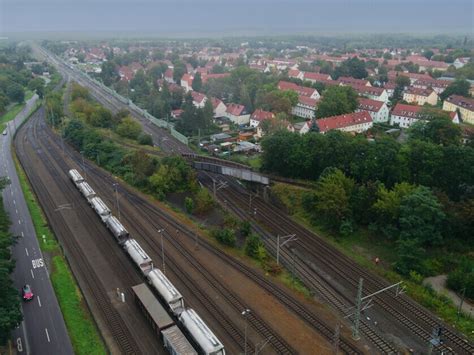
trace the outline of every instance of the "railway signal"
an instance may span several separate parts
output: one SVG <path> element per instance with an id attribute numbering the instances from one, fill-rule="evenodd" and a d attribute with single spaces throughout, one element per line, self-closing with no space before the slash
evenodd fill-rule
<path id="1" fill-rule="evenodd" d="M 251 312 L 251 310 L 250 309 L 246 309 L 241 313 L 243 317 L 244 315 L 245 320 L 244 335 L 244 354 L 247 355 L 247 336 L 248 316 Z"/>

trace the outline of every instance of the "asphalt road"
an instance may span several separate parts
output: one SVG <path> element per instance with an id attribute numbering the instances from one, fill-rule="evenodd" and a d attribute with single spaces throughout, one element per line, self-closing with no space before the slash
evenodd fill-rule
<path id="1" fill-rule="evenodd" d="M 23 284 L 29 284 L 35 296 L 32 301 L 22 302 L 23 321 L 19 327 L 12 332 L 12 341 L 18 353 L 23 354 L 73 354 L 73 350 L 56 296 L 49 278 L 49 274 L 41 252 L 32 221 L 19 183 L 11 153 L 11 139 L 16 129 L 26 117 L 37 98 L 36 96 L 27 102 L 25 109 L 19 113 L 15 119 L 8 123 L 6 135 L 0 135 L 0 176 L 8 176 L 11 182 L 3 191 L 3 201 L 12 223 L 10 230 L 15 235 L 20 237 L 12 252 L 16 265 L 13 275 L 14 284 L 20 293 Z"/>

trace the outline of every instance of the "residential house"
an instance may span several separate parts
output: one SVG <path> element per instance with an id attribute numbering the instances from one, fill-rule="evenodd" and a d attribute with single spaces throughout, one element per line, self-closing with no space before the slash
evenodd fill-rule
<path id="1" fill-rule="evenodd" d="M 192 91 L 192 85 L 194 77 L 190 74 L 186 73 L 182 76 L 180 83 L 181 87 L 183 87 L 186 93 L 187 92 Z"/>
<path id="2" fill-rule="evenodd" d="M 165 71 L 164 76 L 164 80 L 171 84 L 171 83 L 175 83 L 173 76 L 174 72 L 173 69 L 169 68 Z"/>
<path id="3" fill-rule="evenodd" d="M 302 80 L 307 81 L 308 81 L 314 84 L 315 83 L 320 82 L 324 83 L 332 80 L 331 76 L 327 74 L 310 72 L 301 72 L 303 73 L 302 78 Z"/>
<path id="4" fill-rule="evenodd" d="M 205 84 L 211 79 L 219 79 L 227 77 L 231 76 L 230 75 L 230 73 L 220 73 L 218 74 L 203 74 L 201 75 L 202 83 Z"/>
<path id="5" fill-rule="evenodd" d="M 371 115 L 373 123 L 385 122 L 389 122 L 389 110 L 387 104 L 381 101 L 364 98 L 358 98 L 358 107 L 355 112 L 366 111 Z"/>
<path id="6" fill-rule="evenodd" d="M 469 57 L 461 57 L 463 58 L 458 58 L 453 62 L 453 66 L 457 69 L 461 68 L 467 64 L 469 63 L 470 59 Z"/>
<path id="7" fill-rule="evenodd" d="M 296 69 L 294 70 L 289 70 L 288 73 L 288 77 L 290 78 L 304 80 L 304 72 L 300 71 Z"/>
<path id="8" fill-rule="evenodd" d="M 358 112 L 328 117 L 315 120 L 318 126 L 321 133 L 325 133 L 331 130 L 338 130 L 346 132 L 360 133 L 365 131 L 371 128 L 373 124 L 372 118 L 370 114 L 366 111 Z"/>
<path id="9" fill-rule="evenodd" d="M 256 128 L 257 127 L 265 120 L 274 118 L 275 116 L 272 112 L 261 110 L 262 109 L 258 109 L 254 111 L 250 117 L 250 127 Z"/>
<path id="10" fill-rule="evenodd" d="M 191 93 L 193 100 L 193 105 L 197 108 L 202 108 L 204 107 L 206 102 L 207 102 L 207 98 L 206 95 L 203 94 L 195 91 L 191 91 Z"/>
<path id="11" fill-rule="evenodd" d="M 302 86 L 289 82 L 285 81 L 280 81 L 278 84 L 278 89 L 283 91 L 290 90 L 295 92 L 300 96 L 304 96 L 308 97 L 312 99 L 319 99 L 320 95 L 316 89 Z"/>
<path id="12" fill-rule="evenodd" d="M 336 80 L 338 81 L 340 85 L 353 86 L 351 85 L 367 86 L 371 87 L 372 86 L 370 82 L 367 80 L 360 79 L 356 79 L 351 77 L 338 77 L 340 78 Z"/>
<path id="13" fill-rule="evenodd" d="M 292 123 L 288 124 L 287 129 L 289 131 L 293 133 L 299 133 L 300 135 L 308 133 L 310 131 L 312 122 L 310 121 L 301 121 L 303 122 Z"/>
<path id="14" fill-rule="evenodd" d="M 225 116 L 225 113 L 227 108 L 225 104 L 219 99 L 214 97 L 211 97 L 211 102 L 213 107 L 214 117 L 221 117 Z"/>
<path id="15" fill-rule="evenodd" d="M 430 119 L 423 112 L 423 106 L 410 105 L 399 103 L 393 108 L 391 113 L 390 122 L 391 125 L 397 125 L 402 128 L 408 128 L 417 121 Z M 450 112 L 450 117 L 454 123 L 459 123 L 459 118 L 456 112 Z"/>
<path id="16" fill-rule="evenodd" d="M 412 88 L 413 87 L 421 89 L 426 89 L 431 88 L 435 91 L 437 95 L 441 94 L 450 84 L 450 82 L 445 80 L 427 79 L 419 79 L 412 84 Z"/>
<path id="17" fill-rule="evenodd" d="M 415 103 L 422 106 L 426 103 L 432 105 L 436 105 L 438 100 L 438 96 L 436 92 L 431 88 L 423 89 L 412 87 L 408 87 L 404 92 L 403 96 L 403 100 L 409 103 Z"/>
<path id="18" fill-rule="evenodd" d="M 245 108 L 243 105 L 232 103 L 231 103 L 227 105 L 227 108 L 224 116 L 228 118 L 231 121 L 236 124 L 241 125 L 249 124 L 250 118 L 250 114 L 247 113 Z"/>
<path id="19" fill-rule="evenodd" d="M 359 85 L 350 85 L 360 96 L 364 96 L 369 98 L 373 100 L 381 101 L 387 103 L 388 103 L 389 99 L 387 91 L 383 88 L 367 86 Z"/>
<path id="20" fill-rule="evenodd" d="M 410 80 L 411 85 L 418 80 L 431 80 L 432 78 L 430 75 L 426 74 L 413 73 L 405 72 L 400 72 L 392 70 L 390 71 L 389 71 L 387 75 L 389 80 L 394 82 L 398 76 L 405 76 L 409 78 Z"/>
<path id="21" fill-rule="evenodd" d="M 474 125 L 474 99 L 470 98 L 463 97 L 458 95 L 451 95 L 444 101 L 443 106 L 443 110 L 454 112 L 459 110 L 462 122 L 463 121 Z"/>
<path id="22" fill-rule="evenodd" d="M 397 87 L 396 83 L 392 82 L 389 81 L 383 85 L 383 87 L 386 91 L 389 98 L 392 98 L 396 87 Z"/>
<path id="23" fill-rule="evenodd" d="M 310 97 L 300 95 L 299 97 L 298 95 L 298 101 L 297 105 L 293 107 L 291 113 L 296 116 L 299 117 L 306 119 L 311 119 L 315 118 L 315 111 L 318 100 Z"/>

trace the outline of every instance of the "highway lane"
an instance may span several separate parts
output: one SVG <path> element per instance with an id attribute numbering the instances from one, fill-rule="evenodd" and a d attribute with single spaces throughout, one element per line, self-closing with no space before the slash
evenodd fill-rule
<path id="1" fill-rule="evenodd" d="M 16 261 L 16 265 L 13 275 L 14 285 L 20 291 L 23 284 L 29 284 L 35 296 L 33 300 L 26 302 L 22 302 L 23 321 L 17 329 L 13 331 L 12 338 L 13 344 L 19 353 L 34 354 L 73 354 L 73 350 L 56 296 L 49 278 L 49 274 L 42 254 L 39 245 L 31 218 L 19 182 L 12 157 L 11 142 L 14 132 L 26 117 L 37 99 L 36 95 L 28 101 L 26 106 L 7 127 L 7 135 L 0 135 L 0 176 L 9 176 L 10 184 L 3 190 L 3 198 L 5 207 L 10 217 L 12 224 L 10 229 L 13 235 L 20 236 L 12 251 L 13 256 Z"/>

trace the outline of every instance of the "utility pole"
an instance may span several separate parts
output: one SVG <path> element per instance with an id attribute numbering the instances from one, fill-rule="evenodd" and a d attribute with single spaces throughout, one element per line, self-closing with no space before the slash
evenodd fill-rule
<path id="1" fill-rule="evenodd" d="M 165 268 L 165 258 L 164 249 L 163 234 L 164 230 L 163 228 L 158 230 L 158 233 L 160 233 L 161 239 L 162 258 L 162 262 L 163 274 L 165 274 L 166 273 Z"/>
<path id="2" fill-rule="evenodd" d="M 362 299 L 363 278 L 359 278 L 359 283 L 356 301 L 356 310 L 352 334 L 354 340 L 359 340 L 360 338 L 359 334 L 360 316 L 362 301 L 362 300 Z"/>
<path id="3" fill-rule="evenodd" d="M 241 314 L 243 315 L 245 319 L 244 334 L 244 355 L 247 355 L 247 336 L 248 318 L 247 320 L 249 313 L 250 315 L 251 310 L 249 309 L 245 309 Z"/>
<path id="4" fill-rule="evenodd" d="M 291 248 L 292 256 L 292 278 L 294 284 L 296 280 L 295 267 L 295 249 L 293 248 Z"/>
<path id="5" fill-rule="evenodd" d="M 457 312 L 457 321 L 459 321 L 460 314 L 462 313 L 462 306 L 464 301 L 466 288 L 463 288 L 462 291 L 462 295 L 461 299 Z"/>
<path id="6" fill-rule="evenodd" d="M 296 238 L 296 234 L 292 234 L 282 237 L 281 238 L 278 234 L 277 237 L 277 263 L 279 266 L 280 252 L 280 248 L 284 246 L 286 244 L 292 241 L 295 241 L 299 238 Z M 281 241 L 281 240 L 283 240 L 282 244 Z"/>
<path id="7" fill-rule="evenodd" d="M 82 160 L 82 166 L 83 172 L 85 176 L 85 178 L 87 178 L 87 174 L 85 166 L 84 155 L 84 151 L 80 151 L 81 156 Z"/>
<path id="8" fill-rule="evenodd" d="M 252 194 L 250 190 L 249 195 L 249 214 L 253 213 L 251 212 L 252 198 Z"/>
<path id="9" fill-rule="evenodd" d="M 118 196 L 118 183 L 113 183 L 113 185 L 115 193 L 116 202 L 116 206 L 118 213 L 118 217 L 119 221 L 121 219 L 120 208 Z"/>
<path id="10" fill-rule="evenodd" d="M 334 354 L 337 355 L 338 355 L 339 351 L 340 333 L 340 322 L 338 321 L 336 325 L 334 337 Z"/>

